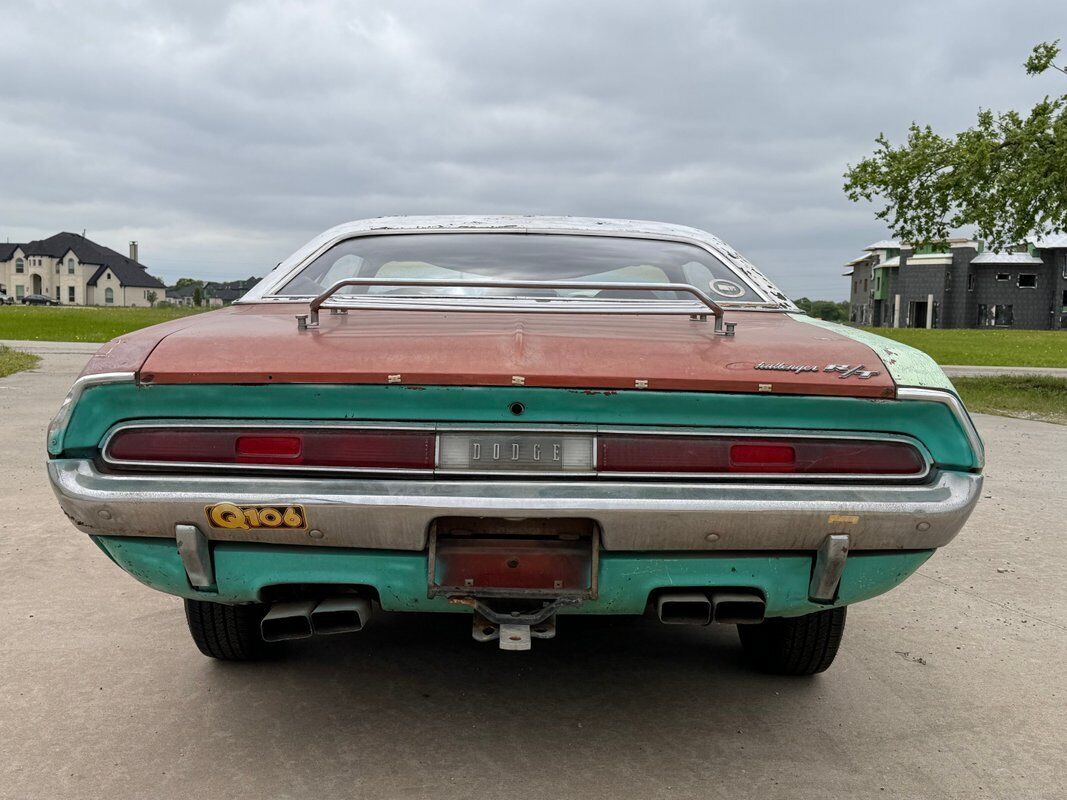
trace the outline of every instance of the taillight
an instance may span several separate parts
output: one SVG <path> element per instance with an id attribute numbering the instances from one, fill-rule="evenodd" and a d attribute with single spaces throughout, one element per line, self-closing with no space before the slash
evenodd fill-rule
<path id="1" fill-rule="evenodd" d="M 598 436 L 598 472 L 665 474 L 787 473 L 833 475 L 919 475 L 925 471 L 925 462 L 915 447 L 903 442 L 840 439 L 709 437 L 611 434 Z"/>
<path id="2" fill-rule="evenodd" d="M 111 462 L 239 465 L 243 464 L 337 468 L 429 470 L 434 468 L 435 437 L 431 431 L 387 431 L 347 429 L 262 430 L 234 428 L 160 428 L 129 428 L 117 432 L 108 444 L 105 455 Z"/>

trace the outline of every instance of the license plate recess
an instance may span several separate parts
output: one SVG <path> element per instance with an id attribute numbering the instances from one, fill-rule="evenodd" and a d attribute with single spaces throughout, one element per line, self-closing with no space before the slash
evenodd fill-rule
<path id="1" fill-rule="evenodd" d="M 431 532 L 428 565 L 428 593 L 430 597 L 595 599 L 599 543 L 595 524 L 590 520 L 504 520 L 451 518 L 437 521 Z"/>

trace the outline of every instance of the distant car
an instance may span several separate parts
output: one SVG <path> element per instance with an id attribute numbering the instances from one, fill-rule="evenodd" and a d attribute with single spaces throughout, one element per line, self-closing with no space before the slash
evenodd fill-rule
<path id="1" fill-rule="evenodd" d="M 959 532 L 981 494 L 983 446 L 953 386 L 929 357 L 902 344 L 804 315 L 751 264 L 718 238 L 691 228 L 634 221 L 528 217 L 423 217 L 365 220 L 336 228 L 310 242 L 231 307 L 139 330 L 103 347 L 89 362 L 50 428 L 48 474 L 67 517 L 140 582 L 185 599 L 188 626 L 201 652 L 223 660 L 267 656 L 280 640 L 361 630 L 375 604 L 390 612 L 466 612 L 474 639 L 518 651 L 569 627 L 565 614 L 655 615 L 668 624 L 735 624 L 749 662 L 766 671 L 798 675 L 826 670 L 838 650 L 848 606 L 887 591 L 912 573 Z"/>
<path id="2" fill-rule="evenodd" d="M 14 298 L 2 291 L 0 291 L 0 305 L 11 305 L 15 302 Z"/>
<path id="3" fill-rule="evenodd" d="M 39 294 L 31 294 L 23 297 L 21 303 L 28 305 L 48 305 L 57 306 L 60 304 L 53 299 L 45 295 Z"/>

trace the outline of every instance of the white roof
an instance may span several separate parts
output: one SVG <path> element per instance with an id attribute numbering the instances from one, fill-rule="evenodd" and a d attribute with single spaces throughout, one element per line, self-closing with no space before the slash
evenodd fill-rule
<path id="1" fill-rule="evenodd" d="M 1043 264 L 1043 260 L 1028 253 L 1002 253 L 986 252 L 978 255 L 970 262 L 973 264 L 1015 264 L 1024 265 Z"/>
<path id="2" fill-rule="evenodd" d="M 1030 240 L 1034 247 L 1041 249 L 1062 248 L 1067 248 L 1067 232 L 1063 233 L 1055 234 L 1037 239 Z"/>
<path id="3" fill-rule="evenodd" d="M 874 268 L 893 267 L 900 267 L 900 257 L 894 257 L 896 258 L 889 259 L 883 262 L 876 264 Z"/>
<path id="4" fill-rule="evenodd" d="M 721 239 L 707 232 L 687 226 L 640 220 L 555 216 L 519 215 L 434 215 L 430 216 L 394 216 L 357 220 L 339 225 L 320 234 L 283 261 L 238 302 L 256 302 L 268 294 L 295 268 L 323 247 L 347 237 L 377 233 L 473 230 L 518 233 L 528 232 L 626 234 L 677 241 L 686 241 L 705 246 L 743 276 L 776 307 L 787 310 L 797 310 L 796 306 L 765 276 L 751 263 Z"/>
<path id="5" fill-rule="evenodd" d="M 893 249 L 898 249 L 901 247 L 900 243 L 892 240 L 881 240 L 865 247 L 864 250 L 870 251 L 874 250 Z"/>
<path id="6" fill-rule="evenodd" d="M 845 266 L 853 266 L 865 261 L 874 257 L 874 253 L 866 253 L 848 262 L 846 262 Z"/>

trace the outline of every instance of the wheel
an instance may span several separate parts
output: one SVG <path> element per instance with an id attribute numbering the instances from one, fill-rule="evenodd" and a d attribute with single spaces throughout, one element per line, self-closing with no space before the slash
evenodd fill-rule
<path id="1" fill-rule="evenodd" d="M 262 605 L 230 605 L 185 599 L 185 612 L 189 630 L 197 647 L 204 655 L 221 660 L 236 661 L 252 661 L 267 657 L 276 651 L 276 646 L 263 640 L 260 633 L 260 623 L 268 608 Z"/>
<path id="2" fill-rule="evenodd" d="M 757 670 L 774 674 L 799 676 L 820 673 L 831 665 L 838 651 L 845 625 L 846 607 L 842 606 L 797 617 L 768 619 L 756 625 L 738 625 L 738 632 L 747 661 Z"/>

